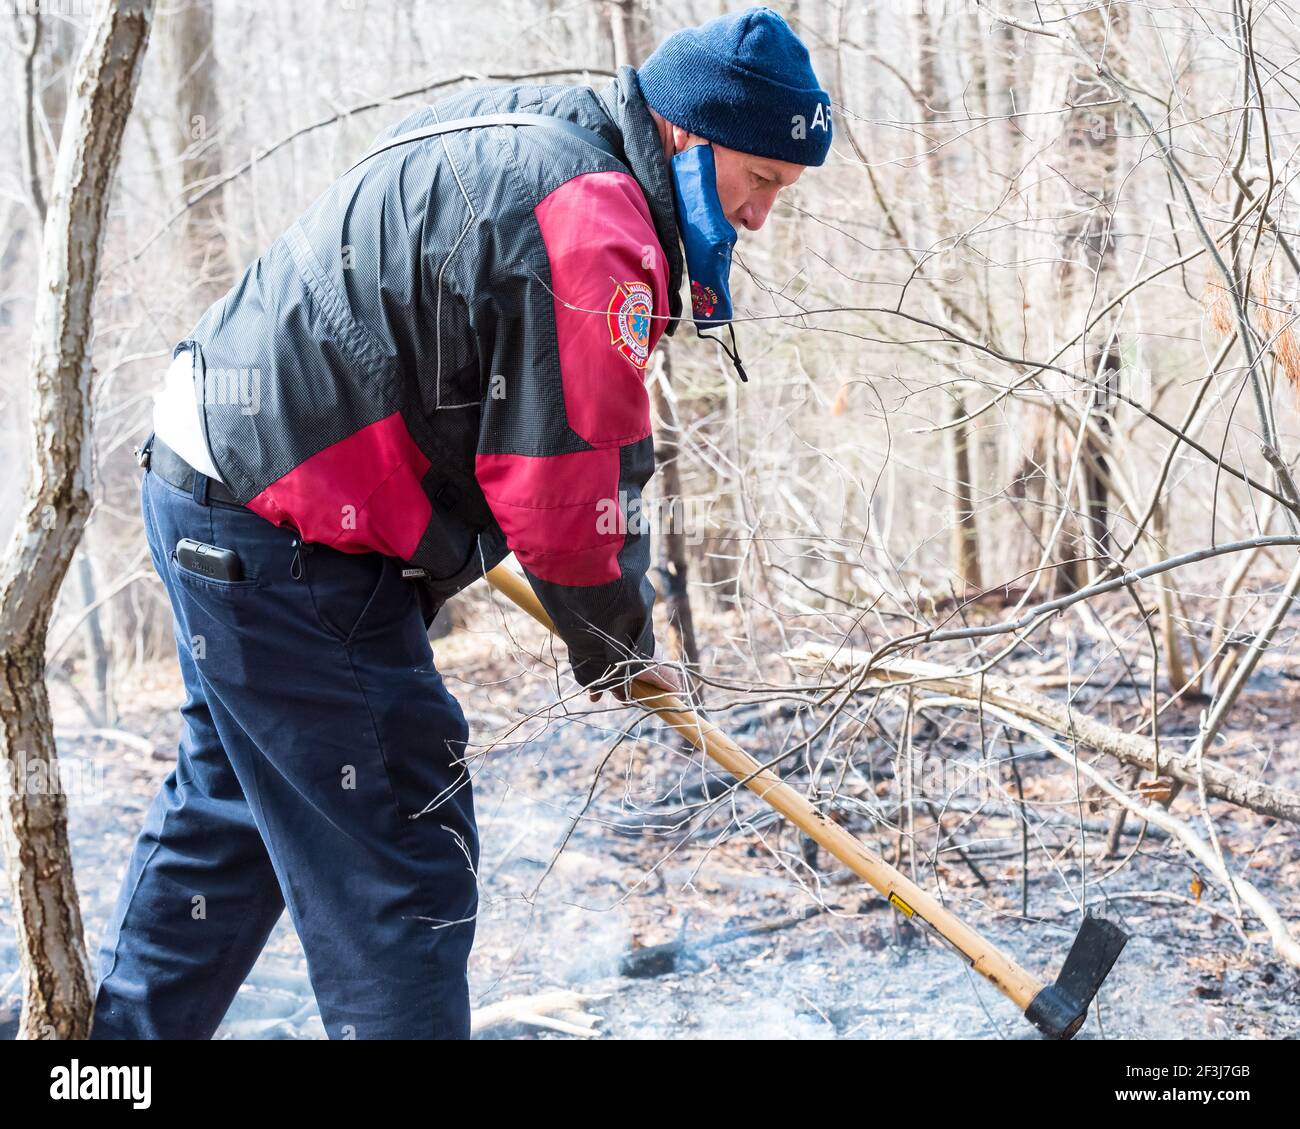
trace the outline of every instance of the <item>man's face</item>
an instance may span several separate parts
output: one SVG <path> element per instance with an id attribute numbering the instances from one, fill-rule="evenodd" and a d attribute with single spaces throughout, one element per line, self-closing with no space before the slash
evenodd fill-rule
<path id="1" fill-rule="evenodd" d="M 728 221 L 737 229 L 755 231 L 762 227 L 779 193 L 798 179 L 807 166 L 751 155 L 712 142 L 718 195 Z M 705 140 L 675 126 L 673 132 L 676 152 L 695 144 L 708 144 Z"/>

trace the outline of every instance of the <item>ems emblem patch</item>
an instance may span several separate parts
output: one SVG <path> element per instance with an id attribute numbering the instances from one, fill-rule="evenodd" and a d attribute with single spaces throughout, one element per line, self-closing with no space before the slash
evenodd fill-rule
<path id="1" fill-rule="evenodd" d="M 650 287 L 642 281 L 631 281 L 616 285 L 607 310 L 607 318 L 612 344 L 620 354 L 636 367 L 643 369 L 648 359 L 653 297 Z"/>
<path id="2" fill-rule="evenodd" d="M 692 280 L 690 284 L 693 317 L 697 319 L 706 319 L 711 318 L 717 306 L 718 298 L 714 290 L 696 281 Z"/>

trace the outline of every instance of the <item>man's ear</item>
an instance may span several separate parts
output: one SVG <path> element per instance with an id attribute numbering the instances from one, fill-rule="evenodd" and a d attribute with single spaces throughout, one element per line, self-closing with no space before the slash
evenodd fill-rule
<path id="1" fill-rule="evenodd" d="M 679 153 L 694 145 L 707 143 L 707 139 L 692 134 L 682 127 L 673 124 L 671 128 L 673 148 L 673 153 Z"/>

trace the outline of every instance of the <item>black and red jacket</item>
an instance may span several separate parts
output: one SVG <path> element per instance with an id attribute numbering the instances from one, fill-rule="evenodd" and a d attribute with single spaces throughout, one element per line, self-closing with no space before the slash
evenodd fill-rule
<path id="1" fill-rule="evenodd" d="M 618 661 L 653 654 L 648 534 L 638 520 L 642 490 L 654 468 L 645 363 L 661 334 L 680 313 L 681 262 L 668 163 L 633 70 L 625 67 L 608 87 L 484 86 L 416 111 L 381 139 L 452 119 L 507 111 L 563 116 L 603 136 L 617 157 L 551 128 L 484 127 L 418 140 L 379 153 L 339 178 L 203 316 L 182 348 L 196 347 L 195 379 L 213 461 L 238 500 L 269 520 L 344 551 L 379 551 L 424 570 L 439 603 L 513 551 L 568 647 L 578 681 L 590 685 Z"/>

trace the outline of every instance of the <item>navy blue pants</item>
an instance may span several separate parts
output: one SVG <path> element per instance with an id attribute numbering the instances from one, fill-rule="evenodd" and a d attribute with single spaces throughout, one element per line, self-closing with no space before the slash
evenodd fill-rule
<path id="1" fill-rule="evenodd" d="M 478 841 L 465 756 L 465 716 L 435 668 L 416 593 L 396 560 L 377 554 L 345 554 L 321 545 L 300 546 L 294 531 L 274 526 L 249 510 L 207 500 L 203 475 L 187 494 L 148 471 L 141 484 L 142 511 L 153 562 L 169 593 L 185 690 L 177 763 L 160 788 L 132 851 L 117 904 L 103 936 L 92 1038 L 211 1038 L 286 905 L 305 951 L 311 983 L 330 1038 L 468 1038 L 467 962 L 476 929 Z M 178 565 L 174 549 L 182 537 L 235 550 L 245 577 L 234 582 L 209 579 Z"/>

